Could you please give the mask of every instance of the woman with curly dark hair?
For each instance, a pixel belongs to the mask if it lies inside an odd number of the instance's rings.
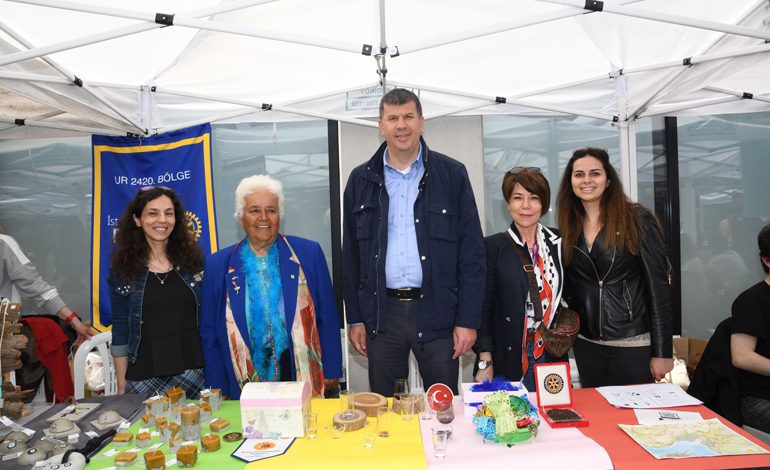
[[[581,315],[581,332],[573,348],[582,386],[589,387],[643,383],[661,379],[672,367],[672,304],[665,245],[660,224],[649,210],[633,202],[625,195],[620,178],[611,164],[607,150],[589,147],[575,150],[564,171],[557,198],[557,208],[567,279],[565,298],[569,305]]]
[[[174,387],[184,388],[188,397],[195,398],[204,385],[204,358],[198,330],[198,317],[203,260],[201,250],[186,228],[183,218],[184,210],[178,196],[172,189],[164,187],[147,187],[141,189],[129,203],[118,223],[114,250],[112,254],[109,281],[113,322],[111,351],[114,358],[119,393],[152,393]]]

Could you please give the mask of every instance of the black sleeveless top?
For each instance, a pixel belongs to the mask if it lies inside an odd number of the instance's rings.
[[[142,300],[141,337],[136,362],[128,364],[126,379],[136,381],[179,374],[188,369],[196,369],[204,367],[204,357],[198,329],[197,308],[194,294],[175,269],[167,273],[148,273]]]

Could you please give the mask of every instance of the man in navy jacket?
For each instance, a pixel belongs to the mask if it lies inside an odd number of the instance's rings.
[[[407,89],[393,89],[385,95],[380,104],[379,127],[385,141],[371,159],[352,171],[344,193],[344,293],[347,321],[351,325],[349,337],[355,349],[368,358],[371,391],[392,396],[395,379],[407,377],[409,351],[415,354],[426,390],[433,383],[444,383],[457,393],[458,359],[474,345],[479,325],[485,278],[484,244],[477,208],[466,169],[461,163],[430,149],[422,138],[424,122],[419,98]]]

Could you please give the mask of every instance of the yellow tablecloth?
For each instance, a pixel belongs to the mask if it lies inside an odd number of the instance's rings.
[[[363,431],[348,432],[338,439],[332,439],[324,428],[331,427],[333,415],[339,411],[339,399],[313,399],[312,404],[313,411],[318,414],[318,437],[314,439],[297,438],[284,455],[247,464],[229,455],[243,442],[231,443],[222,442],[222,450],[211,454],[201,453],[196,468],[242,468],[246,466],[249,470],[278,469],[284,470],[297,468],[338,470],[342,468],[356,468],[362,470],[426,469],[427,465],[417,415],[411,421],[405,421],[398,415],[394,416],[390,436],[386,438],[377,438],[372,449],[363,448]],[[238,401],[227,401],[213,416],[226,418],[232,422],[231,427],[222,433],[241,430],[240,421],[240,409]],[[91,469],[105,468],[114,465],[112,457],[105,457],[104,453],[112,449],[125,450],[136,446],[133,442],[131,446],[121,448],[110,444],[98,454],[86,468]],[[140,429],[141,420],[131,426],[130,432],[136,433]],[[173,457],[164,444],[160,449],[166,453],[167,460]],[[139,451],[139,459],[143,465],[142,456],[144,451]],[[209,432],[206,425],[202,433]],[[160,441],[156,436],[152,442]]]
[[[317,399],[312,401],[313,411],[318,414],[318,424],[319,430],[317,439],[297,438],[285,455],[252,463],[247,466],[247,470],[279,469],[283,470],[296,468],[337,470],[344,468],[366,470],[427,469],[427,464],[422,443],[418,417],[414,416],[412,420],[404,421],[399,415],[395,415],[392,423],[391,434],[388,438],[377,438],[372,449],[363,448],[363,431],[346,432],[340,439],[332,439],[324,429],[331,426],[333,415],[339,411],[339,400],[334,399],[328,400]]]

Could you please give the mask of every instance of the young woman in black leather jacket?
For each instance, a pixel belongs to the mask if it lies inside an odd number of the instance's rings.
[[[569,305],[581,314],[581,332],[574,346],[575,357],[583,387],[644,383],[660,380],[672,367],[672,307],[668,263],[661,228],[655,216],[647,209],[630,201],[624,192],[619,176],[610,163],[607,151],[599,148],[583,148],[575,151],[564,172],[557,199],[558,218],[563,241],[566,285],[565,297]]]

